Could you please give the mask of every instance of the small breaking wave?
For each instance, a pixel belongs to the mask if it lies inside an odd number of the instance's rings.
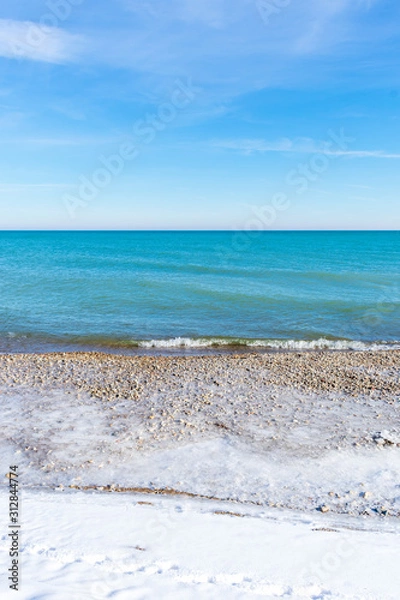
[[[138,342],[138,347],[148,349],[164,349],[185,348],[189,349],[202,348],[218,348],[241,347],[265,349],[286,350],[354,350],[363,351],[396,349],[400,349],[400,342],[373,342],[369,343],[355,340],[332,340],[324,338],[320,338],[315,340],[280,340],[258,339],[226,338],[200,338],[176,337],[175,338],[154,340],[143,340]]]

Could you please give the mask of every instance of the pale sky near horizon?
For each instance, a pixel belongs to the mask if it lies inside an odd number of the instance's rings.
[[[0,159],[1,229],[376,229],[400,229],[400,205],[398,194],[400,179],[400,3],[389,0],[86,0],[23,0],[0,8]]]

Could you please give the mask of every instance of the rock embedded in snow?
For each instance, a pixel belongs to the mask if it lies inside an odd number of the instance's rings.
[[[381,446],[386,445],[395,445],[400,447],[400,434],[396,432],[390,432],[386,430],[374,434],[373,438],[376,444]]]
[[[367,491],[364,491],[360,493],[360,497],[366,499],[368,499],[372,497],[372,496],[371,492]]]

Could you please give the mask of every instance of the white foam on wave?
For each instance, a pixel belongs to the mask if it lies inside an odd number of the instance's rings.
[[[176,338],[145,341],[139,341],[139,347],[148,349],[155,348],[163,349],[186,348],[205,348],[216,347],[239,346],[254,348],[298,350],[316,350],[320,349],[343,350],[356,350],[360,351],[394,349],[400,349],[400,342],[375,342],[367,343],[355,340],[329,340],[325,338],[320,338],[316,340],[253,340],[221,338],[200,338],[174,337]]]
[[[321,349],[344,350],[357,350],[361,351],[400,348],[400,344],[389,344],[385,342],[373,343],[365,343],[361,341],[351,340],[328,340],[324,338],[321,338],[317,340],[277,340],[265,342],[261,341],[250,342],[248,346],[255,347],[263,347],[265,346],[280,349],[306,350]]]
[[[157,340],[143,341],[139,342],[139,347],[146,348],[199,348],[217,346],[235,345],[235,340],[214,339],[197,338],[199,339],[179,337],[175,338]]]

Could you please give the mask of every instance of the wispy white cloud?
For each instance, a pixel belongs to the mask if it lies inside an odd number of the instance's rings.
[[[261,139],[238,139],[214,140],[210,143],[212,147],[227,150],[237,151],[246,155],[257,153],[276,152],[294,152],[294,146],[293,141],[287,138],[283,138],[276,141],[268,141]]]
[[[224,0],[203,0],[200,2],[197,0],[178,0],[177,5],[177,15],[183,20],[189,22],[199,22],[213,28],[222,28],[226,23],[226,17],[225,4]]]
[[[60,189],[69,189],[74,187],[74,185],[67,183],[4,183],[0,183],[0,192],[6,192],[22,191],[32,189],[41,189],[45,190]]]
[[[228,102],[243,95],[263,89],[284,87],[294,89],[300,89],[343,84],[353,88],[364,82],[366,73],[374,75],[369,80],[371,86],[391,85],[398,70],[380,69],[378,63],[396,59],[388,46],[389,37],[399,34],[400,27],[394,18],[390,21],[371,18],[371,13],[383,0],[293,0],[266,25],[258,11],[256,0],[123,0],[118,1],[126,10],[126,26],[120,27],[112,23],[93,43],[97,46],[91,58],[110,65],[130,69],[140,75],[144,88],[154,89],[166,85],[175,77],[189,76],[206,90],[207,103]],[[369,60],[365,50],[372,47],[376,49],[374,61]]]
[[[82,121],[86,120],[86,116],[83,110],[79,107],[75,106],[71,103],[57,99],[57,102],[50,106],[51,110],[66,117],[71,120],[76,121]]]
[[[352,150],[347,151],[329,151],[325,153],[340,156],[345,156],[357,158],[371,158],[396,159],[400,159],[400,153],[393,153],[387,152],[383,150],[371,150],[373,151],[365,150]]]
[[[358,184],[346,184],[346,188],[347,187],[353,188],[366,190],[370,190],[374,189],[372,187],[368,185]]]
[[[9,110],[9,106],[5,107],[1,106],[0,108],[4,110],[5,108],[5,112],[0,116],[0,129],[8,129],[13,128],[21,124],[21,123],[27,116],[25,112],[14,110]]]
[[[122,0],[127,9],[143,17],[155,17],[164,24],[166,22],[183,21],[205,25],[211,28],[219,28],[225,26],[229,20],[229,6],[231,6],[231,14],[235,11],[235,7],[238,3],[234,0],[201,0],[171,0],[167,3],[163,0],[152,0],[152,2],[137,0]]]
[[[332,142],[328,146],[326,142],[318,142],[310,138],[298,138],[292,139],[286,138],[282,138],[278,140],[272,141],[261,139],[237,139],[215,140],[211,141],[210,146],[218,149],[235,151],[245,155],[250,155],[256,153],[297,153],[301,154],[322,153],[332,156],[340,156],[358,158],[372,158],[395,159],[400,159],[400,153],[389,152],[382,150],[364,150],[360,149],[340,150],[331,149]]]
[[[5,19],[0,19],[0,56],[11,59],[24,59],[52,63],[64,63],[76,59],[83,45],[83,36],[72,34],[56,27],[52,27],[44,26],[34,22],[28,21],[21,21]]]
[[[53,146],[78,146],[93,145],[98,146],[102,144],[110,144],[118,142],[122,136],[114,135],[116,136],[102,137],[98,136],[86,137],[79,136],[73,137],[56,137],[50,138],[30,137],[22,138],[0,139],[0,145],[9,145],[11,144],[22,145]]]
[[[298,34],[294,39],[293,51],[303,54],[317,53],[322,50],[324,52],[333,48],[337,49],[343,42],[347,43],[352,40],[357,41],[359,30],[357,21],[374,6],[382,0],[300,0],[296,5],[296,17],[298,22],[303,21],[303,26],[298,28]],[[301,12],[305,18],[301,20]]]

